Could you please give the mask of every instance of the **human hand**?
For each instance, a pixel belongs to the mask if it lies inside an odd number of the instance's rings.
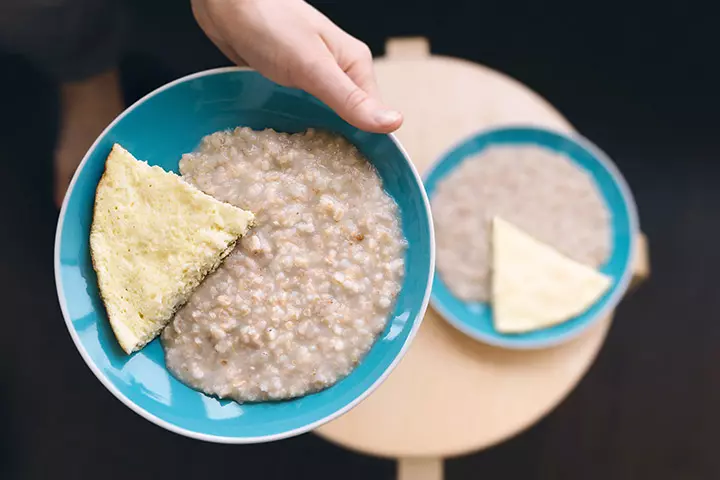
[[[278,84],[305,90],[325,103],[349,123],[363,130],[378,133],[389,133],[399,128],[402,122],[402,114],[388,108],[381,102],[374,75],[371,52],[366,45],[348,34],[303,0],[192,0],[193,11],[200,26],[221,51],[236,64],[250,66]]]

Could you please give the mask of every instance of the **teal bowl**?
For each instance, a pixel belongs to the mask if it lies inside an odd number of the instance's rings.
[[[438,183],[467,159],[494,145],[534,145],[565,154],[575,165],[588,173],[596,184],[610,214],[610,220],[612,244],[609,258],[599,270],[612,278],[612,285],[606,294],[582,314],[563,323],[547,328],[520,334],[507,334],[499,332],[493,326],[491,306],[485,303],[463,301],[453,295],[439,274],[435,276],[432,292],[432,305],[448,322],[467,335],[488,344],[511,349],[534,349],[550,347],[572,339],[612,311],[625,293],[632,276],[632,262],[638,230],[638,220],[636,208],[630,189],[614,163],[596,146],[586,139],[576,134],[570,135],[539,128],[518,126],[485,131],[466,139],[442,156],[426,176],[425,183],[429,197],[433,197]]]
[[[153,91],[130,107],[109,125],[88,151],[73,179],[60,212],[55,242],[55,274],[60,305],[71,336],[82,357],[103,385],[135,412],[169,430],[198,439],[227,443],[255,443],[271,441],[304,433],[346,412],[368,395],[387,377],[406,351],[421,322],[429,300],[434,268],[434,237],[428,200],[420,178],[404,150],[393,136],[365,133],[347,124],[322,103],[304,92],[279,86],[253,71],[235,68],[224,68],[199,73],[182,78]],[[202,137],[212,132],[246,125],[255,129],[269,128],[292,133],[311,128],[328,129],[344,135],[362,151],[379,172],[386,190],[397,202],[401,210],[403,231],[408,241],[405,280],[386,328],[364,359],[350,375],[324,391],[289,401],[248,404],[239,404],[210,397],[189,388],[170,375],[165,366],[163,349],[157,339],[142,350],[130,356],[124,354],[115,340],[98,293],[96,277],[91,264],[88,244],[95,190],[112,144],[120,143],[138,158],[176,173],[181,154],[195,149]]]

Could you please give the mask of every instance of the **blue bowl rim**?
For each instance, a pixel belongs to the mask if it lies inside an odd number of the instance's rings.
[[[451,325],[464,334],[474,339],[495,347],[516,350],[536,350],[554,347],[577,338],[600,320],[609,316],[626,293],[633,275],[633,263],[637,252],[636,241],[630,242],[629,260],[623,273],[614,290],[601,309],[587,322],[568,332],[545,340],[538,340],[532,343],[517,343],[512,340],[508,340],[469,329],[464,322],[447,309],[434,293],[431,294],[431,306]],[[618,187],[628,210],[629,230],[636,240],[640,232],[637,206],[629,186],[618,168],[606,153],[590,140],[576,132],[566,132],[530,124],[518,123],[480,130],[462,139],[443,152],[423,176],[423,181],[427,180],[443,162],[447,160],[450,154],[467,142],[481,136],[488,136],[499,132],[511,130],[531,130],[540,131],[563,137],[589,152],[611,176]]]
[[[54,252],[54,269],[56,289],[61,310],[69,333],[78,351],[87,365],[100,382],[118,399],[134,412],[153,423],[169,431],[192,438],[209,442],[231,444],[245,444],[264,443],[292,437],[311,431],[346,413],[360,403],[383,383],[405,355],[423,321],[430,299],[435,271],[435,240],[433,220],[428,196],[422,179],[405,148],[392,133],[387,135],[401,153],[420,188],[424,205],[428,215],[430,258],[429,272],[424,294],[417,317],[402,347],[391,363],[372,385],[345,406],[325,417],[307,425],[278,434],[246,437],[237,437],[223,436],[201,433],[179,427],[150,413],[133,402],[120,392],[95,364],[82,343],[72,323],[67,307],[60,271],[60,242],[68,203],[80,173],[102,138],[123,118],[141,104],[158,94],[179,84],[202,77],[241,71],[255,71],[247,67],[222,67],[205,70],[184,76],[163,85],[147,94],[121,112],[100,134],[89,148],[76,170],[66,192],[59,214],[55,237]]]

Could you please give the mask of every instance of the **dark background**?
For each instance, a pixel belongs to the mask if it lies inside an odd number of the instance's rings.
[[[419,2],[391,0],[354,2],[325,0],[314,3],[341,26],[367,42],[376,54],[381,54],[386,36],[421,35],[431,38],[433,52],[475,60],[514,76],[551,101],[578,129],[608,152],[626,175],[639,204],[642,227],[650,238],[653,278],[622,304],[606,343],[591,371],[565,402],[532,429],[488,451],[447,461],[447,479],[720,479],[720,408],[720,281],[720,204],[718,144],[718,37],[715,16],[699,2],[664,6],[650,1],[467,1]],[[108,393],[86,367],[70,341],[57,304],[52,269],[52,247],[57,212],[51,201],[51,161],[58,114],[56,86],[16,56],[0,54],[0,226],[0,278],[2,306],[0,338],[0,479],[99,478],[245,478],[392,479],[395,473],[395,462],[362,456],[336,447],[311,434],[273,444],[243,447],[208,444],[171,434],[138,417]],[[187,1],[136,1],[127,3],[129,24],[122,74],[128,102],[178,75],[226,63],[194,25]]]

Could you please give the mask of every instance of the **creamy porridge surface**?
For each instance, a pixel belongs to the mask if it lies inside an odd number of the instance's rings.
[[[384,191],[378,174],[355,147],[338,135],[310,130],[301,134],[290,135],[269,130],[261,131],[239,128],[229,132],[219,132],[205,137],[197,152],[184,155],[179,166],[185,179],[210,195],[255,213],[257,224],[213,274],[209,275],[161,335],[168,369],[183,382],[207,393],[242,401],[276,400],[296,397],[328,387],[348,374],[361,360],[385,326],[403,279],[405,247],[397,205]]]
[[[499,216],[517,226],[539,240],[551,245],[570,258],[597,268],[607,260],[611,246],[610,216],[603,199],[590,175],[575,165],[565,156],[538,146],[494,146],[465,161],[438,184],[432,203],[436,237],[438,272],[450,290],[461,299],[468,301],[488,301],[490,292],[491,221],[494,216]]]

